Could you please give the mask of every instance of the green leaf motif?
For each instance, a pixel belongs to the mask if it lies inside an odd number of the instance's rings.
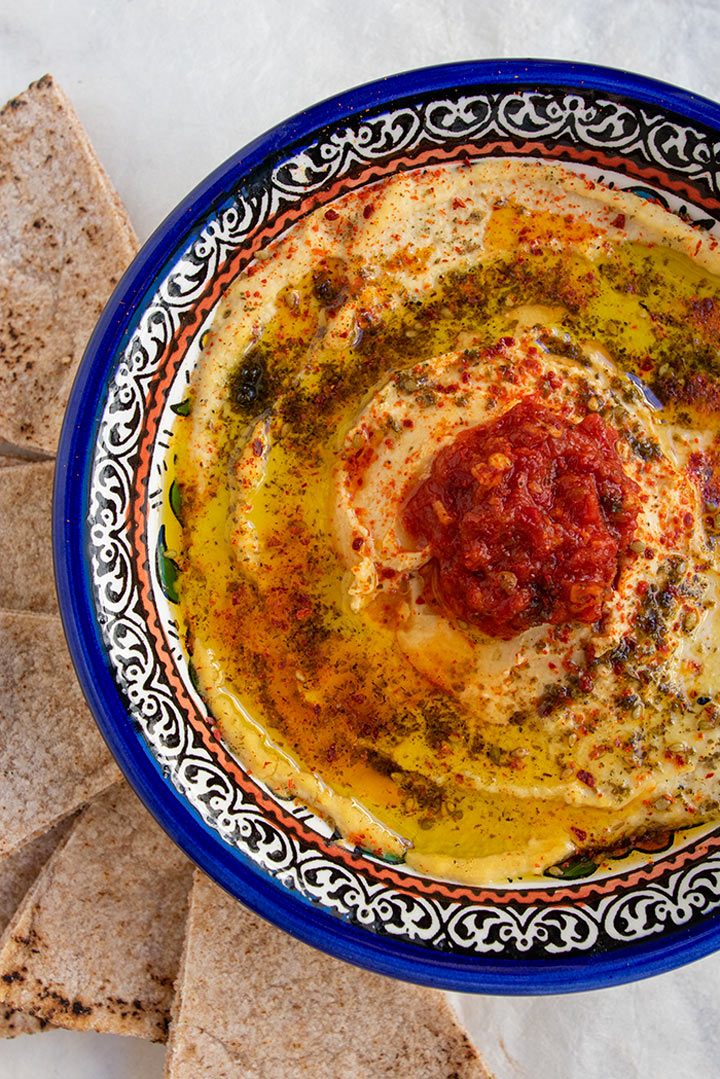
[[[188,670],[191,684],[197,693],[201,694],[201,688],[198,674],[195,666],[192,660],[188,659]]]
[[[180,488],[176,481],[173,480],[170,487],[169,496],[170,507],[176,519],[182,524],[181,509],[181,493]]]
[[[556,880],[575,880],[590,876],[597,870],[598,866],[596,862],[590,860],[586,857],[581,857],[559,865],[550,867],[550,869],[545,871],[545,876],[549,876]]]
[[[359,855],[376,858],[380,856],[384,862],[394,865],[398,865],[404,863],[405,859],[405,854],[399,855],[391,853],[384,853],[378,856],[378,851],[360,846],[355,846],[354,850]]]
[[[187,398],[177,404],[171,406],[171,411],[177,415],[182,416],[188,416],[191,410],[190,399]]]
[[[405,855],[389,853],[382,854],[383,861],[393,865],[399,865],[405,863]]]
[[[175,604],[179,603],[178,582],[180,571],[176,562],[168,556],[164,526],[161,526],[156,554],[156,566],[157,574],[164,596],[171,602]]]

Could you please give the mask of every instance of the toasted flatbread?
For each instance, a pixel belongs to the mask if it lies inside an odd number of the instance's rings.
[[[69,817],[41,836],[10,854],[0,859],[0,933],[5,930],[16,910],[48,859],[70,829],[74,818]],[[47,1022],[34,1016],[0,1004],[0,1037],[12,1037],[25,1033],[35,1033],[48,1027]]]
[[[133,1035],[156,1041],[165,1041],[174,984],[182,949],[188,895],[192,880],[192,865],[156,824],[129,787],[122,782],[91,803],[82,813],[67,840],[47,864],[0,941],[0,995],[6,1004],[29,1012],[53,1025],[74,1029]]]
[[[92,330],[111,291],[136,252],[137,241],[125,211],[66,96],[47,75],[0,110],[0,441],[53,454],[56,449],[62,420],[75,372]]]
[[[0,934],[4,931],[14,915],[20,903],[48,860],[68,833],[76,818],[74,814],[63,820],[31,842],[0,858]]]
[[[198,872],[193,886],[182,967],[171,1026],[166,1067],[166,1079],[335,1079],[339,1076],[368,1079],[383,1075],[420,1079],[487,1079],[488,1073],[443,994],[365,972],[316,951],[286,935],[250,913]]]
[[[8,853],[38,835],[120,778],[120,773],[96,727],[83,698],[69,656],[59,617],[52,615],[0,610],[0,763],[0,854]]]
[[[32,1015],[4,1005],[0,1004],[0,1038],[12,1038],[24,1034],[35,1034],[52,1027],[50,1024]]]
[[[56,613],[58,609],[54,584],[51,539],[51,514],[54,461],[27,463],[0,470],[0,608]]]

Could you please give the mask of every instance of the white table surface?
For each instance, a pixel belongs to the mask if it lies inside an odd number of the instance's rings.
[[[287,116],[323,98],[370,79],[424,65],[477,58],[534,56],[605,64],[660,78],[720,100],[720,4],[708,0],[296,0],[99,0],[0,0],[0,103],[49,71],[67,91],[142,240],[204,175],[249,140]],[[720,954],[644,982],[588,993],[548,998],[456,997],[476,1042],[499,1079],[633,1079],[637,1077],[714,1079],[720,1072]],[[57,1031],[0,1043],[0,1079],[161,1079],[164,1049],[134,1039]]]

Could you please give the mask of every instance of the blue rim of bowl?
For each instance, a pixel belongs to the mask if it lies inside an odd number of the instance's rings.
[[[253,911],[304,942],[341,959],[379,973],[447,990],[514,995],[551,994],[605,987],[662,973],[711,953],[720,947],[720,915],[609,954],[587,954],[575,959],[526,960],[480,956],[456,956],[378,936],[321,909],[286,888],[222,841],[168,782],[129,717],[107,662],[91,588],[86,531],[91,462],[108,378],[158,280],[186,246],[192,232],[234,185],[273,157],[343,118],[417,94],[464,86],[531,87],[596,90],[653,105],[720,131],[720,105],[666,83],[611,68],[552,60],[510,59],[461,62],[414,70],[361,85],[304,110],[255,139],[212,172],[172,212],[147,241],[115,289],[91,336],[72,389],[58,448],[53,506],[53,549],[59,605],[70,652],[83,692],[102,734],[126,778],[157,821],[186,854],[217,883]]]

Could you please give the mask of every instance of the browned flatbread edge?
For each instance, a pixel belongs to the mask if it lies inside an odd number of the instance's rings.
[[[65,842],[47,864],[0,939],[0,1000],[61,1028],[137,1036],[157,1043],[166,1040],[176,975],[184,940],[185,907],[192,880],[192,865],[167,837],[124,781],[92,801],[81,814]]]

